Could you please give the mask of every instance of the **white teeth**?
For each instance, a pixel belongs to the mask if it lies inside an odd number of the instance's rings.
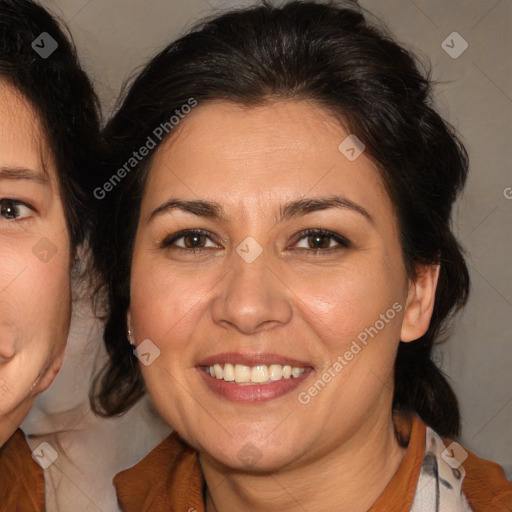
[[[235,378],[234,366],[228,363],[224,365],[223,376],[224,380],[230,382],[235,380]]]
[[[223,370],[220,364],[214,364],[214,369],[215,377],[218,379],[222,379],[223,377]]]
[[[282,377],[282,366],[273,364],[274,365],[270,365],[269,370],[269,377],[271,381],[276,381],[281,379]]]
[[[289,365],[285,365],[273,364],[269,366],[265,365],[259,365],[252,367],[239,364],[234,365],[229,363],[224,364],[215,364],[206,368],[206,371],[211,377],[229,382],[235,382],[241,385],[246,385],[262,383],[268,383],[283,379],[298,378],[305,372],[306,368],[297,367],[293,367]]]
[[[261,383],[266,382],[269,380],[269,371],[267,366],[265,365],[262,365],[258,366],[252,367],[251,372],[251,382],[257,383]]]
[[[291,372],[292,377],[297,378],[301,375],[301,369],[297,367],[292,367]]]
[[[235,377],[235,381],[238,383],[247,383],[251,381],[251,368],[247,366],[238,364],[236,364],[235,367],[234,371]]]

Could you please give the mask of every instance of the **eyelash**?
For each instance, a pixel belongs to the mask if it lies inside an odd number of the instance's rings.
[[[15,199],[9,198],[0,198],[0,222],[6,222],[10,223],[17,222],[19,223],[29,219],[24,218],[20,219],[17,218],[9,219],[4,218],[2,214],[2,210],[6,207],[4,203],[7,203],[7,207],[14,207],[16,210],[20,206],[27,208],[33,212],[36,211],[34,207],[26,202]]]
[[[348,239],[338,234],[321,228],[315,229],[307,229],[297,234],[297,243],[304,238],[315,236],[326,237],[334,240],[340,244],[339,247],[323,249],[300,249],[310,255],[316,256],[342,249],[350,248],[352,244]],[[166,238],[161,242],[160,247],[161,249],[178,250],[199,255],[197,254],[209,248],[188,248],[176,246],[175,247],[171,247],[176,241],[187,236],[194,235],[196,236],[201,235],[207,236],[213,243],[210,232],[200,229],[190,229],[186,230],[183,230]]]

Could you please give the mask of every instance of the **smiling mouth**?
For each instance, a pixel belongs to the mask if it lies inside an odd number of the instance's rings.
[[[285,380],[300,378],[310,367],[299,367],[288,365],[283,365],[277,364],[249,366],[238,364],[223,363],[225,364],[215,364],[208,366],[200,366],[200,369],[208,375],[213,378],[234,384],[244,386],[268,384]]]

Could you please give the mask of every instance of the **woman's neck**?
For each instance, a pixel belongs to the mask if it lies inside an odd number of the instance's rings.
[[[351,438],[326,455],[306,464],[270,474],[250,474],[238,472],[212,464],[205,457],[200,457],[208,490],[206,494],[206,512],[229,512],[233,510],[249,510],[253,512],[284,512],[300,510],[311,512],[330,510],[342,512],[366,512],[382,493],[396,472],[406,452],[406,448],[401,447],[396,439],[391,412],[385,414],[375,415],[367,418],[363,427],[357,430]]]

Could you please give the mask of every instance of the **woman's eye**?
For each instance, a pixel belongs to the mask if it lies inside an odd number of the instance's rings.
[[[184,250],[194,251],[209,248],[205,245],[209,239],[213,247],[219,248],[211,241],[211,238],[206,231],[198,230],[189,230],[187,231],[183,231],[165,239],[161,245],[164,248],[178,248]]]
[[[312,253],[317,254],[334,251],[343,248],[347,248],[351,247],[351,242],[344,237],[336,233],[320,229],[310,229],[300,233],[299,242],[295,244],[294,248],[305,249],[307,254]],[[163,240],[160,246],[167,249],[178,249],[183,251],[200,252],[205,249],[220,247],[212,241],[212,237],[209,232],[201,230],[185,230],[170,236]]]
[[[305,231],[300,234],[299,243],[294,246],[297,247],[306,249],[306,252],[318,253],[330,251],[342,248],[348,248],[351,246],[351,242],[343,236],[337,234],[326,230],[318,229],[311,229]],[[300,243],[304,243],[301,247]]]
[[[0,201],[0,216],[7,221],[20,220],[30,216],[33,212],[33,208],[25,203],[14,199],[2,198]]]

